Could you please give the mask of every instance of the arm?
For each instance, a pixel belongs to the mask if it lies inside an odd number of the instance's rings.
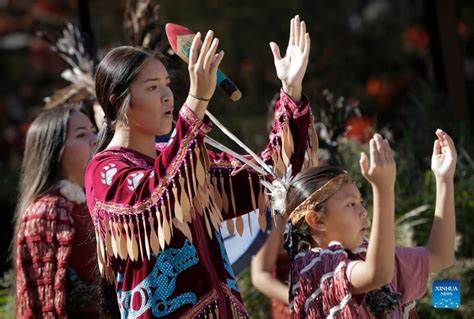
[[[453,265],[455,260],[454,250],[455,234],[456,229],[455,218],[454,193],[454,186],[453,181],[457,157],[455,146],[450,136],[441,130],[437,130],[436,134],[438,138],[434,144],[431,167],[436,179],[436,202],[434,219],[428,243],[426,247],[428,251],[429,268],[429,272],[438,272]]]
[[[310,158],[311,146],[308,131],[312,130],[310,108],[308,100],[304,100],[298,105],[282,90],[280,94],[280,99],[276,102],[273,128],[269,136],[269,141],[264,150],[258,154],[265,162],[273,168],[277,176],[283,176],[288,168],[291,164],[293,175],[298,173],[306,163],[305,159]],[[223,219],[231,219],[261,207],[263,188],[259,182],[262,177],[251,169],[242,168],[242,164],[227,153],[217,153],[209,151],[211,183],[217,182],[216,186],[220,197],[226,197],[229,203],[229,208],[224,207]],[[291,153],[286,153],[283,147],[285,136],[289,136],[293,145]],[[219,180],[222,175],[224,182],[224,190]],[[251,201],[252,193],[255,201]],[[250,181],[253,185],[250,190]],[[250,160],[250,156],[245,156]],[[217,180],[212,178],[216,176]]]
[[[268,297],[279,300],[287,305],[289,301],[289,295],[288,286],[272,275],[272,271],[275,269],[278,255],[282,245],[282,238],[284,227],[284,225],[277,226],[273,225],[272,231],[264,244],[258,252],[253,258],[251,262],[251,276],[252,284],[261,292]]]
[[[66,272],[68,261],[72,248],[72,241],[75,234],[67,212],[68,208],[65,201],[56,197],[46,196],[30,206],[21,221],[18,234],[17,248],[17,264],[16,288],[17,314],[18,318],[28,318],[36,316],[66,318]]]
[[[366,260],[358,262],[353,266],[350,278],[353,293],[356,294],[367,292],[380,287],[388,283],[392,280],[394,272],[395,256],[394,213],[394,188],[396,172],[395,162],[389,145],[387,141],[382,139],[381,135],[377,134],[370,140],[370,151],[371,155],[370,168],[368,158],[363,152],[360,163],[362,174],[372,184],[374,207],[372,226],[366,258]]]
[[[98,247],[100,271],[112,275],[108,256],[125,258],[129,257],[134,261],[145,257],[149,259],[152,251],[156,253],[170,242],[174,227],[178,227],[185,236],[192,240],[191,230],[188,225],[196,216],[192,207],[202,207],[194,202],[198,195],[208,194],[207,183],[203,169],[203,137],[211,128],[203,122],[204,113],[209,101],[215,90],[217,69],[224,53],[215,54],[218,43],[217,39],[212,40],[214,33],[210,30],[202,44],[198,33],[191,44],[189,65],[190,83],[190,92],[186,103],[180,111],[176,125],[175,134],[170,142],[155,159],[153,165],[149,165],[140,158],[134,158],[133,153],[107,150],[99,154],[91,161],[86,174],[86,190],[88,194],[88,204],[94,220]],[[212,221],[212,225],[217,229],[218,214],[210,209],[206,212],[206,222]],[[213,235],[208,226],[209,236]]]
[[[289,42],[285,57],[281,57],[279,47],[274,42],[270,44],[273,54],[277,76],[281,80],[282,86],[280,97],[275,106],[274,124],[270,136],[270,140],[265,149],[260,155],[266,163],[272,166],[277,176],[281,177],[286,174],[287,169],[291,163],[293,177],[305,166],[311,166],[315,164],[317,145],[317,137],[312,122],[309,104],[306,98],[302,98],[302,81],[307,67],[310,48],[310,39],[304,22],[299,22],[299,15],[291,21]],[[242,170],[240,164],[229,155],[225,153],[217,154],[210,152],[211,175],[218,177],[223,176],[225,181],[223,189],[220,182],[216,185],[222,196],[229,199],[231,209],[224,209],[224,218],[229,219],[249,212],[264,205],[265,198],[261,199],[263,191],[258,181],[259,176],[251,170]]]

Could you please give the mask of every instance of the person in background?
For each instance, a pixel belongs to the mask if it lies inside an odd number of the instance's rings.
[[[86,115],[79,110],[79,105],[63,105],[56,108],[44,111],[32,123],[27,133],[22,167],[20,177],[19,198],[14,220],[13,256],[15,273],[16,305],[16,318],[98,318],[104,315],[100,301],[101,292],[96,262],[96,248],[92,222],[85,202],[84,175],[86,167],[96,143],[96,129]]]

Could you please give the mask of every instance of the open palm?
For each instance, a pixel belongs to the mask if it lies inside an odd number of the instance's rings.
[[[453,142],[450,136],[441,130],[437,130],[436,134],[438,138],[434,143],[434,145],[431,163],[431,168],[435,176],[443,178],[453,178],[455,170],[457,158],[456,150]]]
[[[300,21],[299,15],[291,20],[290,27],[290,34],[289,41],[285,56],[281,58],[280,50],[277,44],[273,42],[270,43],[271,48],[273,53],[275,66],[278,78],[282,81],[283,88],[288,87],[301,87],[303,78],[307,67],[310,48],[310,40],[309,35],[306,31],[306,26],[304,21]]]

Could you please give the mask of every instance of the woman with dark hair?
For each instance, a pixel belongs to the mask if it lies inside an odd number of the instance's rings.
[[[169,134],[173,121],[173,94],[169,87],[169,75],[162,62],[142,49],[131,47],[121,47],[111,50],[98,65],[96,76],[96,96],[105,113],[105,125],[99,133],[98,152],[89,164],[86,175],[87,201],[95,224],[99,266],[105,277],[115,280],[119,306],[123,318],[248,318],[219,231],[220,221],[237,217],[236,224],[228,223],[229,230],[241,233],[243,225],[242,215],[265,205],[265,197],[256,172],[247,168],[227,153],[208,152],[203,141],[211,126],[205,112],[216,87],[216,73],[224,52],[216,53],[218,41],[210,30],[202,43],[199,32],[191,43],[189,64],[190,84],[189,93],[176,121],[174,134],[167,144],[155,144],[155,136]],[[302,168],[308,147],[308,133],[311,121],[309,103],[301,94],[303,77],[307,66],[310,42],[304,22],[300,22],[298,16],[292,20],[289,45],[286,56],[281,58],[277,44],[271,43],[277,74],[284,86],[275,107],[274,125],[267,148],[261,153],[261,157],[281,175],[291,163],[294,174]]]
[[[16,313],[18,318],[83,318],[87,316],[97,317],[99,313],[97,300],[96,283],[95,240],[93,236],[93,225],[85,202],[84,183],[84,175],[86,167],[96,143],[95,129],[87,116],[72,106],[63,106],[43,112],[33,122],[28,130],[20,179],[19,200],[15,215],[15,223],[13,259],[15,263],[16,281]]]

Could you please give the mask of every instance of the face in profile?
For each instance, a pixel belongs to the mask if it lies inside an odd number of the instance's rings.
[[[78,111],[73,111],[69,117],[66,142],[64,148],[61,159],[61,166],[62,178],[63,178],[82,186],[84,185],[84,176],[87,165],[92,155],[92,151],[96,144],[96,129],[86,115]]]
[[[170,88],[170,80],[169,75],[164,65],[160,60],[150,58],[145,61],[141,68],[141,70],[133,81],[130,88],[130,107],[126,110],[129,121],[130,130],[134,130],[145,135],[166,135],[171,131],[173,118],[173,107],[174,101],[173,94]]]
[[[347,249],[354,249],[361,245],[368,229],[367,216],[367,212],[363,205],[360,192],[354,183],[346,183],[334,194],[325,202],[325,210],[323,218],[324,235],[327,241],[338,241]]]

